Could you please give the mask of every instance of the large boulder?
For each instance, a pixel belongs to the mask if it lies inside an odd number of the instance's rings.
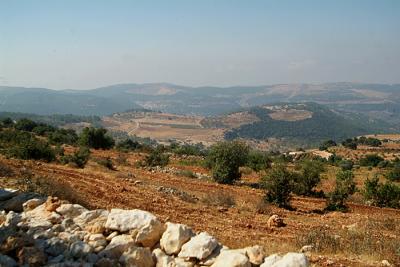
[[[67,218],[74,218],[80,215],[84,212],[87,212],[88,210],[82,206],[78,204],[61,204],[56,210],[56,212],[62,215]]]
[[[166,255],[160,248],[157,248],[153,250],[152,255],[156,262],[156,267],[169,267],[174,266],[174,258],[171,256]]]
[[[166,224],[166,230],[163,234],[160,241],[160,245],[161,247],[168,255],[177,254],[179,253],[183,244],[187,242],[190,238],[194,236],[192,229],[185,225],[181,224],[176,224],[168,222]]]
[[[286,254],[281,258],[281,259],[275,262],[272,266],[273,267],[308,267],[311,265],[310,264],[307,258],[304,254],[300,253],[295,253],[291,252]],[[262,265],[262,267],[268,267],[268,265],[266,266]]]
[[[154,267],[155,265],[152,254],[149,248],[137,247],[131,247],[122,254],[119,260],[120,263],[124,266],[146,267]]]
[[[220,254],[217,258],[215,262],[211,267],[251,267],[251,264],[249,260],[246,256],[241,253],[237,251],[227,250],[223,251],[222,250]]]
[[[23,204],[29,200],[38,197],[38,194],[32,193],[20,193],[12,198],[7,200],[0,203],[0,210],[13,211],[18,212],[22,212],[23,210]]]
[[[264,263],[259,266],[261,267],[271,267],[277,262],[281,259],[283,258],[277,254],[273,254],[269,256],[264,259]]]
[[[135,235],[135,241],[136,243],[146,247],[152,247],[159,242],[161,236],[164,230],[164,227],[160,221],[152,214],[148,212],[139,210],[132,210],[112,209],[108,216],[105,226],[107,229],[116,230],[120,232],[127,232],[129,231]]]
[[[127,235],[123,234],[125,235],[119,235],[114,237],[111,241],[105,248],[104,250],[99,253],[100,258],[101,257],[106,257],[110,258],[119,259],[124,252],[125,251],[129,248],[135,245],[135,243],[131,235]]]
[[[53,224],[60,223],[62,219],[61,215],[55,212],[51,212],[46,209],[46,204],[42,204],[32,210],[22,213],[22,224],[19,226],[26,228],[42,228],[46,229],[52,227]]]
[[[82,213],[78,216],[73,219],[74,222],[81,227],[85,226],[86,225],[96,219],[100,217],[105,219],[106,220],[109,213],[107,210],[101,209],[96,209],[98,210],[94,210],[86,211]]]
[[[0,201],[4,201],[9,199],[17,195],[20,192],[16,189],[4,188],[0,188]]]
[[[261,265],[259,264],[263,263],[265,256],[264,248],[256,245],[256,246],[249,247],[245,248],[246,254],[252,264],[257,265]]]
[[[17,262],[12,258],[6,255],[0,254],[0,266],[5,267],[15,267],[17,266]]]
[[[183,258],[195,258],[199,260],[202,260],[209,256],[218,245],[218,241],[213,237],[207,233],[203,232],[198,235],[191,238],[188,242],[183,245],[179,254],[178,253],[178,257]]]

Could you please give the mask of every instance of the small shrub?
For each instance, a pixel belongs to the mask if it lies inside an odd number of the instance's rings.
[[[14,176],[15,173],[14,173],[13,169],[9,167],[9,166],[4,163],[0,162],[0,177],[9,177]]]
[[[333,234],[329,232],[327,228],[321,227],[317,227],[298,235],[296,239],[296,244],[299,248],[305,245],[313,245],[315,251],[319,253],[324,252],[329,252],[336,253],[342,249],[341,243],[339,238],[338,238]]]
[[[138,141],[130,139],[126,139],[118,143],[116,146],[117,149],[123,151],[134,151],[138,150],[142,148],[142,146]]]
[[[375,167],[381,162],[385,160],[381,157],[375,154],[369,154],[364,157],[360,159],[359,164],[362,166],[366,166]]]
[[[55,160],[55,154],[54,150],[50,147],[48,143],[38,139],[31,135],[28,139],[22,141],[18,144],[15,145],[8,150],[8,155],[17,158],[27,160],[31,159],[36,160],[42,160],[50,162]]]
[[[100,158],[96,160],[97,163],[102,166],[110,170],[115,170],[115,168],[112,161],[110,157],[105,157],[107,158]]]
[[[24,118],[19,120],[18,120],[16,124],[14,125],[15,129],[23,131],[33,132],[32,131],[38,124],[35,122],[31,120]]]
[[[257,172],[262,171],[260,170],[265,170],[271,167],[272,160],[269,158],[267,154],[260,151],[254,150],[253,150],[249,152],[247,159],[246,166]]]
[[[300,168],[300,175],[293,176],[296,178],[295,183],[294,189],[294,193],[299,194],[297,195],[312,196],[316,194],[314,190],[316,186],[320,183],[321,179],[321,174],[324,170],[324,167],[322,163],[318,161],[304,160],[296,167]]]
[[[218,206],[231,207],[235,206],[236,202],[234,198],[230,195],[223,192],[219,192],[217,193],[213,193],[207,194],[207,196],[202,199],[202,202],[208,205],[214,206]]]
[[[79,137],[79,143],[81,146],[85,146],[90,148],[99,149],[109,149],[113,147],[115,143],[115,142],[111,136],[107,135],[107,130],[103,128],[98,128],[89,127],[91,128],[86,127],[82,132]]]
[[[62,157],[61,160],[62,163],[67,164],[69,163],[74,165],[79,168],[84,168],[84,167],[88,161],[90,156],[90,150],[86,147],[81,147],[76,151],[75,151],[73,155],[67,155]]]
[[[396,164],[395,164],[392,170],[388,172],[386,176],[387,178],[388,179],[392,181],[400,181],[400,164],[398,163]]]
[[[189,170],[179,170],[176,174],[179,176],[181,176],[189,178],[197,178],[197,177],[193,171]]]
[[[169,155],[165,153],[162,152],[162,149],[154,149],[152,152],[145,157],[144,161],[141,162],[141,165],[144,166],[150,167],[154,167],[158,166],[163,167],[169,164]]]
[[[242,176],[238,168],[242,166],[247,162],[247,158],[249,147],[243,143],[234,141],[232,142],[222,142],[218,143],[211,148],[206,160],[209,164],[212,169],[212,175],[214,180],[219,183],[228,184],[232,184]]]
[[[365,180],[363,193],[365,200],[370,202],[371,204],[379,207],[383,207],[400,208],[400,187],[390,182],[380,183],[378,177],[374,177],[374,178]]]
[[[293,190],[296,178],[296,174],[287,170],[286,166],[279,164],[281,165],[276,165],[269,171],[267,175],[262,178],[261,183],[262,186],[266,191],[265,199],[267,202],[275,204],[280,207],[289,208],[290,206],[291,193]]]
[[[347,148],[354,150],[357,149],[357,141],[353,139],[346,139],[346,140],[342,142],[342,145]]]
[[[255,207],[257,213],[260,214],[268,215],[271,214],[271,207],[269,203],[263,198],[258,202],[257,203]]]
[[[335,141],[331,140],[326,140],[328,141],[324,141],[319,147],[319,150],[324,151],[322,150],[327,150],[329,148],[333,146],[336,146],[337,145]]]
[[[350,160],[341,160],[343,161],[339,162],[339,167],[340,167],[342,171],[349,171],[353,169],[354,163]]]
[[[344,204],[348,197],[356,192],[356,185],[354,181],[354,174],[350,171],[340,171],[336,176],[336,184],[335,188],[333,192],[329,193],[325,209],[328,211],[347,211],[347,206]]]
[[[119,153],[116,158],[115,161],[120,165],[128,165],[128,159],[127,155],[123,153]]]
[[[78,136],[74,130],[70,129],[58,129],[48,134],[48,139],[51,144],[66,144],[73,145],[77,143],[78,137]]]

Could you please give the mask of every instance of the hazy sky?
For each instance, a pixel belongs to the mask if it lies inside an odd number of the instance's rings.
[[[32,1],[0,0],[0,85],[10,85],[44,87],[59,89],[70,88],[78,89],[90,88],[119,83],[167,82],[191,86],[212,85],[222,86],[237,85],[254,85],[280,83],[348,81],[383,83],[400,83],[400,0],[317,0],[313,1],[301,0],[247,0],[237,1],[233,0],[137,1],[41,0]]]

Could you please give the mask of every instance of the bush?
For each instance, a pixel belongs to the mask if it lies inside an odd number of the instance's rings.
[[[10,177],[14,175],[15,174],[12,168],[10,168],[7,164],[0,162],[0,177]]]
[[[112,161],[110,157],[105,157],[107,158],[100,158],[96,160],[97,163],[102,166],[105,167],[110,170],[115,170],[115,168]]]
[[[78,140],[78,136],[74,130],[70,129],[58,129],[48,134],[48,139],[51,144],[67,144],[72,145],[76,144],[77,140]]]
[[[216,193],[211,193],[206,195],[202,200],[202,202],[208,205],[215,206],[220,206],[231,207],[235,206],[236,203],[234,198],[230,195],[223,192],[220,192]]]
[[[354,163],[350,160],[343,160],[339,162],[339,167],[340,167],[342,171],[348,171],[352,170],[352,169],[354,165]]]
[[[319,150],[324,151],[322,150],[326,150],[330,147],[335,146],[337,145],[335,141],[331,140],[326,140],[328,141],[325,141],[319,146]]]
[[[180,145],[176,143],[174,143],[170,145],[172,152],[176,154],[177,155],[185,155],[204,156],[205,154],[205,150],[204,145],[201,144],[201,143],[193,145],[189,144],[186,144]]]
[[[79,143],[81,146],[85,146],[96,149],[109,149],[113,147],[115,143],[115,142],[111,136],[106,135],[107,131],[106,129],[102,128],[98,128],[98,129],[91,127],[90,128],[86,127],[82,132],[79,137]]]
[[[324,171],[324,167],[322,163],[318,161],[304,160],[299,165],[300,171],[300,175],[295,176],[296,180],[295,181],[294,193],[299,194],[297,195],[312,196],[316,194],[314,188],[320,183],[321,179],[320,175]]]
[[[342,145],[347,148],[355,150],[356,148],[357,150],[357,141],[352,139],[346,139],[346,140],[342,142]]]
[[[378,139],[375,138],[362,136],[357,140],[358,144],[360,144],[370,146],[377,147],[382,145],[382,142]]]
[[[369,154],[364,157],[360,159],[359,164],[362,166],[367,166],[376,167],[380,162],[384,161],[384,159],[376,154]]]
[[[356,192],[356,185],[354,181],[354,174],[350,171],[340,171],[336,176],[336,185],[334,191],[329,194],[328,197],[325,209],[329,211],[347,211],[347,206],[344,204],[348,197]]]
[[[31,120],[24,118],[19,120],[18,120],[16,124],[15,123],[14,128],[18,130],[32,132],[33,129],[37,126],[38,126],[37,123]]]
[[[36,160],[43,160],[49,162],[55,160],[55,153],[54,151],[47,142],[40,140],[31,134],[29,133],[11,131],[9,134],[15,134],[15,136],[7,136],[10,138],[6,144],[2,144],[6,147],[5,152],[8,156],[16,158],[27,160],[31,159]]]
[[[196,174],[194,173],[192,172],[194,171],[188,170],[181,170],[176,173],[176,174],[180,176],[191,178],[197,178]]]
[[[232,142],[221,142],[211,147],[210,151],[206,159],[209,165],[212,169],[212,175],[214,180],[219,183],[228,184],[232,184],[242,176],[238,168],[242,166],[247,162],[247,158],[249,147],[243,143],[234,141]]]
[[[137,141],[135,141],[131,139],[125,139],[117,144],[116,147],[118,150],[125,151],[134,151],[142,148],[142,145]]]
[[[257,150],[251,150],[248,155],[247,159],[246,166],[257,172],[262,171],[260,170],[265,170],[271,167],[271,165],[272,161],[267,154]]]
[[[290,206],[291,193],[294,187],[296,178],[296,174],[287,170],[287,168],[283,165],[279,164],[272,167],[268,174],[262,178],[261,183],[262,186],[266,191],[265,199],[267,202],[275,204],[280,207],[289,208]]]
[[[65,164],[70,163],[74,164],[76,167],[80,168],[84,168],[84,167],[88,161],[90,156],[90,152],[89,148],[85,147],[81,147],[76,151],[75,151],[73,155],[68,155],[64,156],[61,158],[61,162]]]
[[[400,181],[400,164],[398,163],[396,164],[395,164],[392,170],[388,172],[386,176],[387,178],[388,179],[392,181]]]
[[[378,177],[374,177],[365,181],[363,194],[366,201],[370,201],[372,205],[380,207],[400,208],[400,187],[390,182],[383,183],[379,183]]]
[[[154,149],[151,153],[147,155],[142,163],[142,166],[153,167],[159,166],[162,167],[168,165],[169,161],[169,155],[162,152],[162,149],[158,148],[156,149]]]
[[[10,127],[14,126],[14,122],[11,118],[7,117],[9,118],[5,118],[1,120],[1,125],[6,128],[10,128]]]

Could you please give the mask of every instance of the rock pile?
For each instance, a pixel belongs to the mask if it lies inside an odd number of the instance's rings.
[[[195,233],[189,226],[168,222],[164,224],[151,213],[140,210],[130,210],[114,209],[110,211],[101,209],[89,210],[77,204],[71,204],[50,196],[46,199],[34,198],[20,204],[16,211],[10,209],[0,211],[0,266],[93,266],[104,267],[111,266],[160,267],[190,267],[201,266],[224,267],[249,267],[253,266],[270,267],[301,267],[310,266],[305,254],[297,253],[289,253],[283,256],[275,254],[267,256],[263,248],[259,246],[248,247],[243,249],[230,249],[218,242],[216,238],[205,232]],[[2,201],[10,201],[17,197],[22,198],[14,192],[7,197],[6,193],[2,194]]]

